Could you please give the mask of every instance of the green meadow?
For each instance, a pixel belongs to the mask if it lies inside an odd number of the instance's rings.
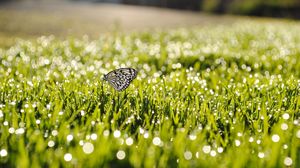
[[[106,34],[94,39],[87,37],[62,39],[55,36],[40,37],[32,40],[18,39],[12,46],[0,48],[0,167],[7,167],[223,167],[300,167],[300,23],[295,21],[247,20],[225,25],[209,25],[196,28],[186,28],[156,31]],[[110,71],[121,67],[131,67],[138,70],[138,76],[124,92],[116,92],[102,76]]]

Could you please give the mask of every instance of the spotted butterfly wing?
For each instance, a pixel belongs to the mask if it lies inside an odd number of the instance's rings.
[[[117,91],[121,91],[127,88],[130,84],[132,80],[136,78],[137,74],[137,72],[135,69],[131,68],[121,68],[112,71],[105,75],[104,76],[104,80],[108,81]]]

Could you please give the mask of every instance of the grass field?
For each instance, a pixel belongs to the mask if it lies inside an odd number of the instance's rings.
[[[53,36],[43,37],[29,41],[19,39],[13,46],[0,50],[0,167],[150,167],[300,167],[300,23],[284,21],[268,23],[263,21],[241,21],[233,25],[207,26],[197,28],[126,34],[102,35],[96,40],[91,40],[87,37],[62,40]],[[138,76],[125,92],[117,92],[106,82],[101,79],[105,73],[120,67],[132,67],[139,70]]]

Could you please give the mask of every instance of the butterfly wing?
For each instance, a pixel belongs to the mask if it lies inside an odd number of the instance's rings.
[[[121,91],[127,88],[130,84],[132,80],[136,78],[137,74],[137,72],[135,69],[131,68],[119,68],[121,69],[117,69],[110,72],[106,75],[104,75],[104,80],[108,81],[117,91]]]

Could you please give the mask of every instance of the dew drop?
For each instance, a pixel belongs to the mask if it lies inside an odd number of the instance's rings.
[[[8,153],[7,153],[6,149],[1,149],[0,154],[1,157],[3,157],[7,156]]]
[[[107,137],[108,137],[110,133],[109,130],[104,130],[103,133],[104,136]]]
[[[300,139],[300,130],[298,130],[296,134],[296,137]]]
[[[133,140],[130,136],[129,138],[127,138],[125,142],[127,144],[125,145],[131,146],[133,144]]]
[[[144,133],[144,137],[145,139],[149,138],[149,133],[147,132]]]
[[[259,152],[258,155],[259,158],[264,158],[265,156],[266,155],[262,152]]]
[[[84,141],[82,140],[80,140],[79,143],[80,146],[83,146],[84,145]]]
[[[73,135],[69,134],[67,137],[67,141],[69,142],[73,140]]]
[[[189,139],[193,141],[194,140],[196,140],[197,136],[192,134],[190,136],[189,134]]]
[[[205,147],[204,145],[202,149],[203,151],[203,152],[207,154],[210,153],[211,149],[211,146],[207,145],[205,145]]]
[[[139,128],[139,132],[140,134],[144,134],[145,132],[145,130],[141,128]]]
[[[280,138],[279,135],[275,134],[273,135],[272,136],[272,141],[275,142],[279,142]]]
[[[261,144],[261,140],[258,139],[256,142],[258,145]]]
[[[284,164],[287,166],[291,166],[293,162],[291,158],[290,157],[286,157],[284,160]]]
[[[24,133],[25,132],[24,128],[20,128],[16,130],[15,133],[15,134],[19,135]]]
[[[152,142],[153,142],[154,145],[159,146],[161,143],[161,139],[158,137],[154,137]]]
[[[191,160],[192,158],[192,153],[190,151],[186,151],[185,153],[184,151],[184,158],[187,160]]]
[[[290,116],[289,115],[288,113],[285,113],[282,115],[283,119],[288,120]]]
[[[283,130],[287,130],[288,129],[288,125],[286,123],[282,123],[281,126],[282,131]]]
[[[215,157],[217,153],[216,152],[215,150],[212,150],[210,153],[211,156],[214,157]]]
[[[126,156],[126,154],[123,150],[119,150],[116,155],[116,156],[119,160],[123,160]]]
[[[240,146],[241,142],[239,140],[235,140],[235,144],[238,148]]]
[[[83,152],[87,154],[89,154],[93,152],[94,151],[94,147],[92,143],[88,142],[84,144],[83,147]]]
[[[115,138],[119,138],[121,136],[121,132],[118,130],[116,130],[116,132],[115,130],[113,134]]]
[[[12,127],[8,129],[9,133],[12,134],[15,132],[15,129]]]
[[[64,160],[68,162],[72,160],[72,155],[70,153],[66,153],[64,156]]]
[[[249,139],[249,142],[253,142],[254,140],[253,136],[252,138],[251,136]]]
[[[96,140],[97,138],[97,134],[94,133],[90,135],[92,136],[90,137],[92,140]]]
[[[51,140],[48,142],[48,146],[51,147],[53,147],[55,144],[55,142]]]
[[[54,136],[57,136],[58,135],[58,131],[57,130],[54,130],[50,133]]]
[[[221,153],[225,150],[221,147],[218,147],[217,149],[218,153]]]
[[[49,111],[51,107],[51,104],[47,104],[46,107]]]

